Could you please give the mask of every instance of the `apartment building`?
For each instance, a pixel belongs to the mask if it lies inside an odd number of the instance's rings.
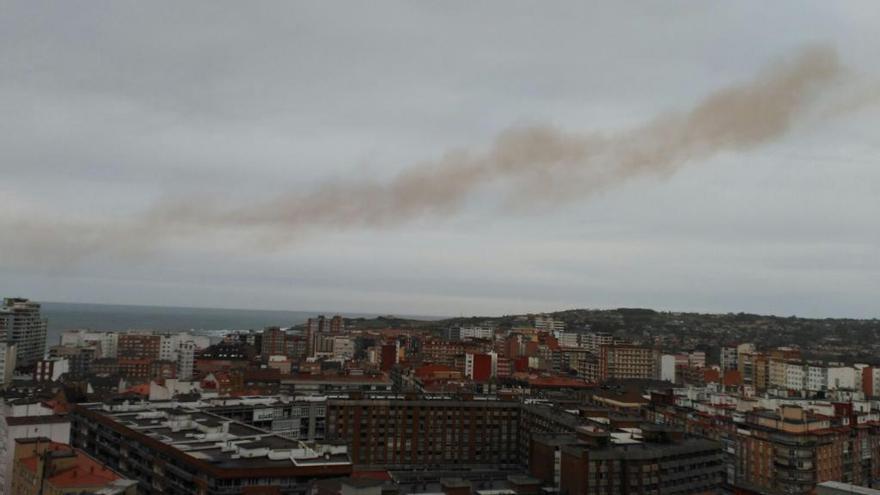
[[[134,333],[127,333],[118,335],[117,348],[117,357],[127,359],[137,359],[156,360],[161,358],[162,339],[161,335]]]
[[[5,298],[0,309],[0,340],[15,344],[16,354],[16,367],[30,367],[38,360],[43,358],[46,350],[47,320],[41,316],[40,304],[23,298]]]
[[[615,340],[611,334],[602,332],[592,332],[584,335],[583,337],[584,347],[591,352],[598,354],[602,346],[614,344]]]
[[[83,450],[122,475],[138,481],[138,493],[171,493],[183,495],[236,495],[242,493],[270,493],[278,495],[306,495],[309,480],[351,475],[351,461],[344,446],[309,443],[287,438],[198,409],[118,402],[105,404],[77,404],[71,412],[71,445]]]
[[[546,315],[539,315],[534,317],[533,322],[534,328],[539,331],[547,332],[553,334],[565,331],[565,321],[554,319],[553,317]]]
[[[486,400],[416,400],[394,399],[331,399],[327,401],[327,440],[347,441],[354,464],[380,465],[387,469],[407,469],[416,466],[446,466],[471,467],[475,466],[516,467],[519,462],[518,437],[519,403],[510,401]]]
[[[50,357],[36,362],[34,369],[33,376],[34,381],[39,382],[54,381],[58,381],[61,376],[67,374],[69,370],[69,360],[65,358],[55,357]]]
[[[94,343],[88,343],[81,346],[65,345],[52,346],[49,350],[49,358],[63,358],[68,360],[69,364],[68,372],[70,377],[78,379],[84,377],[90,373],[92,364],[101,354],[100,344]]]
[[[260,354],[263,361],[267,362],[270,356],[277,355],[287,355],[287,334],[278,327],[269,327],[264,330],[262,334]]]
[[[75,330],[62,332],[60,346],[71,347],[84,347],[92,345],[96,346],[98,350],[97,357],[106,358],[116,358],[118,355],[118,339],[121,333],[115,332],[94,332],[86,330]]]
[[[685,438],[681,432],[660,427],[646,425],[639,429],[640,437],[630,438],[601,429],[585,427],[578,428],[577,442],[562,447],[560,459],[560,489],[562,493],[587,495],[598,494],[636,493],[651,495],[667,495],[707,493],[718,493],[723,485],[723,467],[721,444],[710,440]]]
[[[463,356],[468,353],[487,353],[492,351],[492,346],[479,342],[453,341],[454,342],[438,339],[432,339],[425,342],[421,350],[421,354],[425,361],[448,366],[455,366],[455,358]]]
[[[11,342],[0,341],[0,389],[5,389],[12,381],[16,364],[16,347],[15,343]]]
[[[729,371],[738,369],[737,358],[737,348],[725,346],[726,347],[721,347],[720,351],[719,360],[722,371]]]
[[[192,378],[194,373],[194,367],[196,343],[192,341],[185,341],[180,343],[177,351],[176,366],[176,375],[178,379],[184,380],[188,380]]]
[[[727,484],[743,494],[809,494],[823,481],[836,480],[867,486],[880,482],[880,412],[870,409],[870,403],[839,402],[769,398],[727,400],[723,397],[709,393],[696,400],[682,396],[662,398],[663,394],[655,394],[646,412],[647,419],[662,424],[675,425],[690,433],[722,442],[724,446]]]
[[[600,370],[599,375],[600,381],[612,379],[656,379],[659,375],[659,352],[651,348],[626,344],[601,345],[599,355],[599,362]]]

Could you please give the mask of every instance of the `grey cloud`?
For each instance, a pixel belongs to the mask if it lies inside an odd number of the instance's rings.
[[[576,149],[584,131],[599,131],[591,138],[618,152],[622,141],[644,136],[653,118],[676,113],[681,121],[701,97],[727,85],[747,86],[756,69],[816,40],[839,46],[842,66],[871,71],[880,58],[875,29],[880,7],[876,2],[797,1],[716,3],[678,0],[635,4],[498,2],[445,4],[390,2],[336,6],[322,2],[243,4],[233,2],[48,4],[8,1],[0,25],[0,292],[69,300],[358,309],[435,313],[511,311],[573,305],[650,304],[686,309],[756,309],[871,314],[870,296],[877,291],[871,254],[880,246],[872,214],[880,205],[869,184],[876,182],[876,116],[856,105],[822,122],[825,99],[847,100],[848,87],[820,85],[772,140],[722,147],[719,154],[697,146],[640,175],[617,177],[609,159],[578,170],[563,164],[480,176],[479,187],[436,189],[435,195],[386,197],[396,184],[436,175],[447,149],[465,149],[471,165],[492,153],[500,128],[536,140],[553,136]],[[364,189],[389,208],[424,200],[404,217],[368,211],[333,210],[318,223],[298,223],[293,212],[309,201],[319,206],[328,187],[349,196]],[[704,277],[715,284],[688,291]],[[180,209],[175,201],[182,197],[196,206]],[[552,248],[539,240],[565,240]],[[747,273],[765,274],[758,284]],[[683,251],[692,264],[678,262]]]

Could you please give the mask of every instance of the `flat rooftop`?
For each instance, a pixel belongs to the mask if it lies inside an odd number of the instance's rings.
[[[193,407],[170,406],[166,404],[145,403],[136,406],[114,410],[101,404],[87,404],[82,407],[113,422],[117,430],[122,429],[151,438],[183,455],[208,463],[218,468],[239,469],[296,467],[309,466],[351,466],[351,460],[346,447],[338,444],[316,444],[290,439]]]

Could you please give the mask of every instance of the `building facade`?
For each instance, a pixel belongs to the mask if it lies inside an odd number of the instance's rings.
[[[404,469],[416,466],[452,466],[465,467],[478,465],[519,466],[518,436],[519,406],[517,402],[478,400],[334,399],[327,401],[327,439],[348,442],[353,462],[357,464],[376,465]]]
[[[71,413],[71,445],[80,448],[121,474],[138,481],[138,494],[231,495],[250,493],[285,495],[306,495],[310,479],[346,476],[352,472],[352,465],[345,447],[305,443],[280,436],[200,410],[184,408],[157,408],[149,404],[133,406],[126,403],[112,405],[98,404],[76,405]]]
[[[44,356],[46,348],[47,322],[41,315],[40,304],[23,298],[5,298],[0,309],[0,340],[15,344],[16,350],[16,367],[29,367],[33,365]]]
[[[601,346],[599,355],[600,375],[600,381],[612,379],[656,379],[659,375],[658,368],[659,352],[653,348],[624,344]]]

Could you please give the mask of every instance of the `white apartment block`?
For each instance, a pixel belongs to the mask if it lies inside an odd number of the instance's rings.
[[[582,347],[583,340],[580,334],[572,332],[558,332],[556,337],[561,347],[574,348]]]
[[[188,380],[192,378],[194,366],[194,358],[196,347],[195,341],[183,341],[178,348],[176,360],[177,362],[177,378],[181,380]]]
[[[812,392],[823,391],[827,389],[828,377],[827,370],[824,366],[808,365],[806,367],[806,390]]]
[[[537,315],[534,320],[534,326],[536,330],[553,333],[565,331],[565,322],[558,320],[546,315]]]
[[[161,334],[159,359],[171,361],[176,361],[178,356],[178,350],[183,340],[181,334],[166,334],[162,336]]]
[[[785,388],[789,390],[802,391],[805,389],[806,383],[806,373],[803,365],[799,363],[785,363],[785,367],[784,371],[785,377]]]
[[[827,370],[827,390],[848,389],[854,389],[856,385],[855,369],[851,367],[829,367]]]
[[[192,342],[195,350],[204,349],[210,345],[210,339],[207,337],[193,335],[187,332],[181,332],[174,334],[162,334],[160,344],[160,359],[174,361],[178,359],[178,353],[183,345],[188,342]]]
[[[459,338],[463,340],[466,339],[477,339],[492,340],[494,337],[495,328],[493,326],[485,325],[473,325],[469,326],[463,326],[459,328]]]
[[[676,367],[678,359],[676,355],[665,354],[660,357],[660,380],[676,383]]]

